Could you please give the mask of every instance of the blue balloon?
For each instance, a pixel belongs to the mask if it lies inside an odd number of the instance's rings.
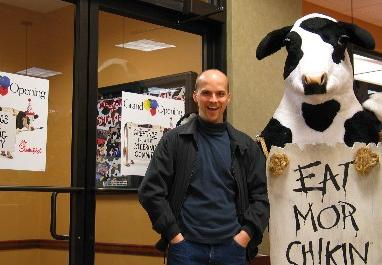
[[[155,109],[158,107],[158,104],[156,100],[151,100],[151,107]]]
[[[10,79],[6,76],[0,76],[0,86],[8,88],[10,85]]]

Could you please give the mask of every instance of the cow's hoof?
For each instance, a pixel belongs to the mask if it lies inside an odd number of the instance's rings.
[[[289,164],[289,160],[286,154],[280,153],[276,153],[271,155],[268,166],[269,168],[270,173],[275,176],[280,176],[284,174],[285,170]]]
[[[379,162],[379,156],[368,148],[366,147],[362,147],[357,150],[357,151],[355,155],[355,168],[359,175],[367,175],[373,167],[374,168]]]

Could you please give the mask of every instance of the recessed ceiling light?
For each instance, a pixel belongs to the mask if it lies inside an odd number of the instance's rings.
[[[40,68],[36,67],[31,67],[17,72],[17,74],[25,75],[30,76],[45,78],[50,77],[61,74],[63,73],[59,72]]]
[[[143,51],[151,51],[168,48],[175,47],[177,46],[173,45],[155,41],[144,39],[140,40],[134,41],[115,45],[115,46],[123,48],[133,49]]]
[[[366,57],[356,54],[354,54],[354,73],[355,79],[361,81],[378,85],[382,86],[382,61]]]

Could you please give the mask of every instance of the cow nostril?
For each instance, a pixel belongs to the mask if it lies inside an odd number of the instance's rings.
[[[302,78],[304,83],[305,84],[309,84],[309,80],[307,76],[305,75],[304,74]]]
[[[323,74],[322,74],[320,82],[320,85],[322,85],[326,83],[327,79],[327,74],[325,73]]]

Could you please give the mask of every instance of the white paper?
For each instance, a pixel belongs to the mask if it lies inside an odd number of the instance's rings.
[[[122,92],[122,103],[121,134],[122,156],[121,171],[122,175],[137,175],[144,176],[154,150],[163,134],[167,130],[174,128],[177,122],[185,113],[184,101],[126,92]]]
[[[45,171],[46,163],[47,120],[48,116],[48,100],[49,80],[20,75],[0,72],[0,106],[3,112],[14,117],[16,125],[14,129],[7,128],[11,134],[15,131],[15,142],[14,147],[2,151],[0,157],[0,169],[28,170],[33,171]]]

